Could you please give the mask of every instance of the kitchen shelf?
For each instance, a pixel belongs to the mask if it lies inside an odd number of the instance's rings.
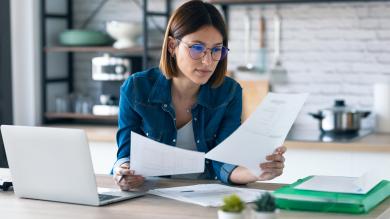
[[[41,116],[43,125],[55,122],[95,124],[117,123],[117,116],[99,116],[90,114],[62,113],[53,113],[48,111],[49,103],[53,102],[53,97],[64,93],[69,94],[75,92],[74,83],[74,70],[75,54],[82,53],[108,53],[118,55],[123,55],[134,60],[135,65],[139,66],[140,58],[142,56],[142,69],[146,69],[150,67],[151,55],[155,55],[161,51],[161,45],[157,45],[150,42],[149,19],[153,17],[160,17],[166,19],[167,24],[171,13],[171,0],[165,0],[165,11],[150,11],[148,6],[151,0],[141,0],[139,4],[142,15],[142,21],[143,27],[142,32],[143,44],[129,48],[123,49],[117,49],[111,46],[74,46],[52,45],[48,42],[56,42],[51,34],[60,31],[57,28],[73,29],[73,11],[76,0],[59,0],[57,4],[66,4],[66,8],[61,12],[49,10],[49,0],[40,0],[41,16],[41,40],[40,44],[42,75],[41,79],[42,87],[42,99]],[[98,82],[107,85],[118,86],[119,91],[120,81],[111,81],[109,82]],[[57,75],[57,68],[62,71],[58,77],[49,77],[49,75]],[[60,62],[61,66],[54,66],[55,61]],[[58,27],[52,22],[61,22]],[[103,0],[99,7],[105,5]],[[50,3],[52,7],[56,3]],[[66,69],[61,68],[66,66]],[[97,8],[94,10],[101,10]],[[64,53],[59,55],[58,53]]]
[[[54,113],[49,112],[45,113],[45,118],[49,120],[66,119],[88,120],[104,120],[109,121],[116,122],[118,118],[116,115],[108,115],[106,116],[89,114],[71,113]]]
[[[261,4],[280,3],[311,3],[338,2],[370,2],[370,0],[210,0],[207,2],[214,4],[222,4],[226,5],[231,4],[238,4],[236,5],[243,4]],[[390,1],[388,0],[373,0],[376,1]]]
[[[113,47],[107,46],[89,46],[91,47],[85,46],[55,46],[51,47],[45,47],[44,50],[46,52],[103,52],[116,53],[137,54],[141,54],[144,52],[144,48],[141,46],[137,46],[129,48],[121,49],[117,49]],[[159,50],[162,48],[158,47],[151,47],[150,50]]]

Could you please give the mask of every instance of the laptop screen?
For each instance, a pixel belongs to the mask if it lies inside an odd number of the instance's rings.
[[[0,168],[8,168],[8,164],[6,156],[3,142],[2,137],[0,134]]]

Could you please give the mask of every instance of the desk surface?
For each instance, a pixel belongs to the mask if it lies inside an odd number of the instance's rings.
[[[119,218],[133,219],[138,218],[154,218],[184,219],[189,218],[193,219],[202,218],[217,218],[217,208],[208,208],[192,204],[177,201],[151,195],[148,195],[134,199],[108,205],[101,207],[95,207],[52,202],[16,198],[13,192],[0,192],[0,214],[1,218],[10,218],[14,219],[25,218],[33,219],[72,218],[81,218],[85,219],[94,218],[108,218],[112,219]],[[296,211],[288,211],[282,210],[277,214],[276,218],[296,219],[307,218],[357,218],[390,218],[390,198],[388,198],[368,214],[360,215],[341,214],[331,213],[323,213]],[[194,182],[195,181],[179,180],[163,179],[157,183],[157,187],[166,187],[190,185],[196,183],[210,183],[210,181],[203,180]],[[111,177],[99,175],[97,178],[99,186],[106,187],[115,187]],[[255,183],[248,186],[253,188],[273,190],[281,186],[280,184]]]
[[[347,151],[374,152],[381,152],[390,153],[390,134],[373,133],[369,135],[355,141],[338,143],[336,142],[331,143],[327,142],[295,141],[287,141],[284,143],[287,148],[295,149],[324,150],[343,151]],[[76,125],[50,125],[54,127],[77,128],[85,130],[87,134],[90,141],[107,142],[115,144],[115,139],[117,128],[113,126],[98,126]]]

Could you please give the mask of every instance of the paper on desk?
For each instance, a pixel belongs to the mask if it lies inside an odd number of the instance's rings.
[[[333,192],[344,193],[361,194],[365,194],[371,190],[376,185],[382,180],[377,174],[373,173],[367,173],[359,177],[332,176],[314,176],[309,180],[295,187],[295,189],[308,190],[318,191]]]
[[[11,181],[11,176],[10,169],[8,168],[0,168],[0,179],[4,180],[8,180]]]
[[[204,153],[200,152],[187,150],[174,147],[157,142],[131,131],[131,169],[135,170],[136,173],[144,176],[158,176],[204,172],[205,165],[204,158]]]
[[[266,161],[266,156],[272,154],[276,148],[282,145],[294,121],[308,96],[308,94],[281,94],[269,93],[261,104],[243,124],[231,135],[216,147],[206,154],[206,158],[232,164],[244,166],[250,169],[254,174],[259,175],[261,172],[258,164]]]
[[[218,207],[223,205],[223,197],[234,194],[238,195],[244,202],[252,202],[265,191],[262,190],[232,187],[224,185],[218,184],[200,184],[198,185],[177,187],[158,189],[150,190],[149,193],[155,195],[173,199],[180,201],[196,204],[206,207]]]

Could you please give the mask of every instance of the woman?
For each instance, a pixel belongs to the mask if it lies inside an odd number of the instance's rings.
[[[130,132],[133,131],[157,141],[189,150],[196,150],[202,152],[208,152],[235,131],[241,125],[242,99],[242,89],[233,79],[226,77],[228,45],[226,29],[222,16],[213,5],[199,1],[189,1],[177,9],[170,18],[165,35],[159,69],[155,68],[134,74],[122,85],[121,89],[119,119],[119,129],[117,135],[118,148],[117,161],[114,166],[114,179],[122,190],[128,190],[138,187],[143,184],[144,178],[131,170],[130,139]],[[267,156],[268,162],[258,165],[264,172],[259,176],[254,176],[247,168],[209,160],[205,161],[205,171],[201,174],[188,174],[181,177],[189,178],[218,179],[225,183],[238,184],[244,184],[261,180],[270,180],[282,174],[284,163],[283,153],[287,151],[285,147],[279,147],[274,154]]]

